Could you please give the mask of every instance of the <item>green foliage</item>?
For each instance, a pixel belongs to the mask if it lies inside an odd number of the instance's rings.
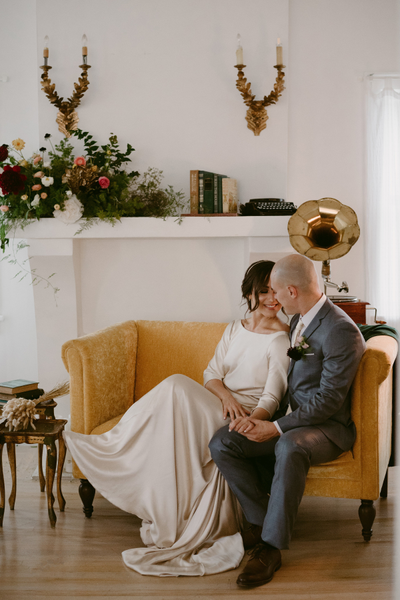
[[[176,192],[171,185],[164,189],[160,188],[163,177],[163,171],[154,168],[150,168],[132,184],[132,194],[140,201],[141,206],[137,208],[137,216],[154,217],[164,218],[174,216],[179,218],[185,206],[185,198],[182,191]]]

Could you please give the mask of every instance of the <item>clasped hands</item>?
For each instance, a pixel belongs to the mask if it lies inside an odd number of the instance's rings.
[[[238,417],[232,420],[229,425],[229,431],[236,431],[251,441],[260,442],[266,442],[280,435],[274,424],[270,421],[257,419],[250,416]]]
[[[239,403],[225,387],[221,380],[213,379],[206,384],[206,388],[217,396],[221,401],[223,409],[223,418],[225,419],[229,416],[231,420],[229,427],[229,431],[236,431],[251,441],[264,442],[279,436],[280,435],[276,427],[269,421],[270,415],[265,409],[260,408],[256,408],[252,415],[249,410]]]

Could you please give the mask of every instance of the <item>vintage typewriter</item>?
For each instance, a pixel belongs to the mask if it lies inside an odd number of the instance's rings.
[[[253,216],[257,215],[261,216],[278,215],[291,215],[296,212],[297,208],[292,202],[287,202],[282,199],[274,198],[260,198],[258,199],[252,199],[245,204],[240,205],[239,214],[243,216]]]

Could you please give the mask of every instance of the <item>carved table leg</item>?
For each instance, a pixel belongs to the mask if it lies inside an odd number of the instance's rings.
[[[382,486],[380,493],[380,497],[385,498],[387,498],[388,490],[388,468],[386,472],[386,473]]]
[[[11,493],[9,497],[9,505],[11,510],[14,510],[16,495],[17,484],[16,471],[16,459],[15,444],[11,442],[7,442],[7,450],[10,467],[11,471],[12,479],[12,488]]]
[[[46,477],[47,498],[48,502],[48,511],[51,527],[55,527],[57,518],[53,508],[55,498],[52,491],[54,482],[57,459],[57,451],[56,446],[54,440],[50,441],[52,442],[47,443],[47,454]]]
[[[3,447],[4,443],[0,442],[0,527],[2,527],[4,513],[5,499],[5,490],[3,473],[2,462],[2,455]]]
[[[62,434],[61,434],[58,440],[59,444],[59,453],[57,469],[57,494],[59,507],[61,512],[64,511],[65,506],[66,502],[61,489],[62,475],[66,453],[66,448],[64,440]]]
[[[83,504],[84,505],[83,510],[84,513],[87,518],[90,518],[93,512],[93,501],[95,494],[95,488],[91,485],[89,481],[85,479],[80,479],[81,483],[79,487],[79,494]]]
[[[38,472],[40,487],[41,492],[45,492],[45,482],[46,484],[45,478],[43,472],[43,445],[42,443],[38,443]]]
[[[376,512],[373,501],[371,500],[361,500],[361,504],[358,511],[360,520],[363,528],[362,533],[365,541],[370,541],[372,534],[372,526],[375,518]]]

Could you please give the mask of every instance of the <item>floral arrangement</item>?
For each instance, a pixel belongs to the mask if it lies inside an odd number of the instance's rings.
[[[26,226],[33,219],[48,217],[57,218],[67,224],[83,219],[82,231],[98,220],[104,220],[113,224],[123,216],[153,216],[157,217],[180,216],[185,203],[182,192],[175,192],[171,186],[164,190],[160,186],[163,172],[151,168],[140,180],[138,171],[126,171],[124,166],[131,161],[130,156],[135,149],[128,143],[125,153],[120,150],[117,136],[111,133],[108,144],[100,146],[87,131],[76,130],[69,133],[83,141],[85,150],[82,156],[73,157],[74,149],[67,137],[54,147],[49,133],[44,136],[51,148],[42,147],[27,160],[22,153],[26,143],[20,138],[15,139],[10,146],[4,144],[0,146],[0,241],[3,251],[8,241],[7,235],[13,228]],[[145,197],[146,190],[151,192],[151,197]]]
[[[289,356],[292,360],[297,361],[307,354],[306,350],[310,348],[310,346],[306,337],[302,335],[294,347],[290,347],[287,351],[287,356]]]

